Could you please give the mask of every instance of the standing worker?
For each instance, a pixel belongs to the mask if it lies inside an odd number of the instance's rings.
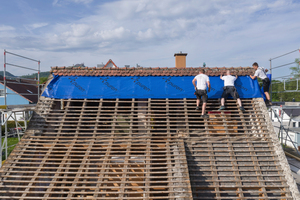
[[[226,72],[226,76],[220,76],[220,79],[224,80],[224,89],[221,100],[221,108],[220,106],[219,110],[224,110],[226,109],[225,104],[225,100],[229,95],[230,94],[233,98],[233,99],[237,100],[238,103],[240,107],[238,108],[242,111],[246,111],[245,110],[242,106],[242,102],[241,101],[234,85],[235,80],[237,79],[237,74],[236,76],[232,76],[230,73],[230,70],[227,70]]]
[[[208,92],[210,92],[211,87],[210,83],[209,78],[206,74],[205,76],[205,71],[204,69],[200,69],[199,74],[196,76],[194,78],[192,82],[196,91],[195,94],[197,97],[197,105],[196,110],[200,110],[199,104],[200,106],[200,100],[202,96],[203,105],[202,106],[202,113],[201,117],[206,118],[208,118],[208,116],[205,112],[207,100],[208,98],[206,89],[208,86]],[[197,85],[196,87],[196,83],[197,81]]]
[[[263,84],[263,90],[266,97],[266,104],[267,106],[271,106],[272,104],[270,100],[269,89],[270,83],[270,79],[267,77],[266,72],[268,72],[268,69],[264,69],[264,68],[258,66],[258,63],[254,62],[252,66],[256,70],[254,76],[250,75],[250,78],[253,79],[257,78],[258,77],[262,80]]]

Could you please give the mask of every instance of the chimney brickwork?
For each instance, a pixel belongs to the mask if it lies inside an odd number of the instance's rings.
[[[174,54],[175,60],[175,67],[178,68],[186,68],[186,59],[187,53],[182,53],[180,50],[180,53],[176,53]]]

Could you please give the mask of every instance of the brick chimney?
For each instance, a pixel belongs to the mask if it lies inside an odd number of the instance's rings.
[[[179,53],[175,53],[174,55],[175,59],[175,67],[178,68],[186,68],[186,59],[187,53],[183,53],[180,51]]]

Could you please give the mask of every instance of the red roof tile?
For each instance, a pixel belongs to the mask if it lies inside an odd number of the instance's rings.
[[[199,69],[205,69],[206,74],[210,76],[216,76],[225,75],[226,70],[230,70],[232,75],[245,76],[254,74],[254,69],[251,67],[244,67],[232,68],[234,67],[228,68],[224,67],[220,68],[216,67],[212,68],[201,68],[203,67],[176,69],[178,68],[165,68],[167,67],[161,68],[157,67],[153,68],[140,68],[142,67],[136,68],[103,68],[87,67],[83,68],[77,67],[52,67],[50,72],[55,75],[64,76],[195,76],[199,73]]]

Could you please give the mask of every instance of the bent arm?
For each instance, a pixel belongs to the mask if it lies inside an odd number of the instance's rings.
[[[210,92],[211,86],[210,82],[208,81],[207,80],[208,92]]]
[[[250,75],[250,78],[254,80],[257,76],[254,76]]]
[[[192,82],[194,86],[195,90],[196,88],[196,79],[194,78]]]

